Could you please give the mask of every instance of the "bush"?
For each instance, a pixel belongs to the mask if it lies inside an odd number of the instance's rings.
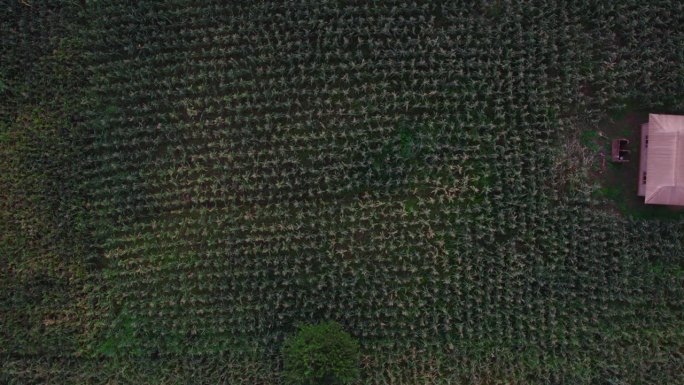
[[[348,333],[344,331],[339,323],[332,321],[313,325],[308,325],[301,327],[298,333],[286,340],[283,347],[284,379],[286,384],[297,385],[341,385],[350,384],[358,377],[359,345]]]

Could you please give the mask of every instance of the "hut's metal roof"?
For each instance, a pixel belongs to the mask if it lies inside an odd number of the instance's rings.
[[[650,204],[677,205],[684,206],[684,116],[657,114],[649,114],[648,135],[647,164],[646,171],[647,175],[645,191],[645,203]]]

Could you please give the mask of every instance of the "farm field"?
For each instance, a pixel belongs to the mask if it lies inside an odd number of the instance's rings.
[[[302,324],[335,320],[361,344],[361,384],[684,384],[684,211],[641,206],[631,195],[637,183],[630,167],[601,169],[599,132],[632,137],[630,118],[653,112],[684,114],[684,3],[677,1],[474,1],[437,2],[239,1],[95,1],[5,1],[0,22],[0,384],[280,384],[280,346]]]

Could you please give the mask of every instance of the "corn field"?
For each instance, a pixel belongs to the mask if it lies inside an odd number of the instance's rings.
[[[596,192],[596,181],[577,141],[581,125],[596,124],[627,108],[684,113],[684,6],[679,1],[463,1],[453,2],[223,1],[174,0],[162,1],[10,2],[0,24],[1,165],[0,282],[0,379],[7,383],[168,384],[279,384],[280,343],[302,323],[338,320],[362,344],[361,384],[684,384],[684,216],[646,220],[615,212]]]

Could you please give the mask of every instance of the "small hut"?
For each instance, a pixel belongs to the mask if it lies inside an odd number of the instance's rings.
[[[641,125],[641,144],[638,189],[638,195],[643,196],[646,204],[654,204],[684,206],[684,116],[659,114],[649,114],[649,121]]]

